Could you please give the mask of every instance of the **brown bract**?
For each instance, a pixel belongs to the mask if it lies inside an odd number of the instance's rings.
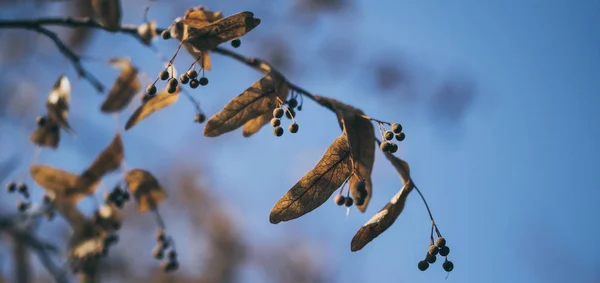
[[[173,104],[178,101],[180,91],[180,87],[178,84],[176,92],[171,94],[165,89],[138,107],[126,123],[125,130],[128,130],[153,113],[157,111],[167,107]]]
[[[61,75],[56,81],[47,99],[46,104],[46,108],[49,120],[51,120],[61,127],[69,132],[74,132],[68,121],[68,112],[70,107],[71,87],[69,79],[65,75]]]
[[[270,222],[276,224],[282,221],[287,221],[298,218],[320,206],[330,198],[331,196],[343,183],[351,175],[351,168],[350,151],[346,137],[342,134],[332,143],[316,166],[299,180],[273,207],[270,214]]]
[[[47,147],[55,149],[58,147],[60,139],[60,129],[57,123],[49,119],[48,118],[44,125],[38,126],[34,132],[30,135],[30,141],[39,146],[43,147]]]
[[[404,161],[396,157],[390,153],[384,153],[388,159],[396,169],[404,182],[404,185],[400,191],[391,199],[389,203],[360,228],[353,238],[351,244],[351,251],[358,251],[390,227],[396,220],[403,210],[408,196],[414,187],[410,177],[410,170],[408,164]]]
[[[188,37],[189,26],[192,29],[198,29],[203,27],[224,17],[222,12],[215,12],[209,11],[202,7],[198,8],[191,8],[186,11],[185,17],[172,27],[172,33],[183,45],[183,46],[194,59],[203,58],[200,62],[202,67],[206,70],[211,70],[211,59],[208,51],[205,51],[194,48],[189,42],[183,42],[183,39]]]
[[[244,136],[249,136],[257,131],[264,125],[263,120],[254,120],[261,117],[272,111],[277,105],[277,97],[285,99],[288,93],[288,85],[283,76],[276,72],[272,72],[260,80],[256,82],[249,88],[225,105],[223,109],[210,118],[204,129],[204,135],[208,137],[215,137],[234,130],[248,123],[248,128],[245,127]]]
[[[137,207],[139,214],[153,209],[165,199],[166,199],[167,195],[154,176],[150,173],[141,169],[133,169],[126,174],[125,180],[129,189],[132,193],[137,203]]]
[[[104,175],[118,169],[123,161],[124,157],[124,151],[123,142],[120,134],[117,133],[111,142],[96,158],[93,162],[78,178],[76,187],[76,192],[81,194],[88,195],[92,194],[97,186],[96,185]]]
[[[122,58],[110,60],[115,67],[121,68],[121,72],[112,87],[107,97],[101,106],[101,111],[105,113],[112,113],[121,111],[130,103],[133,98],[141,89],[141,85],[138,76],[138,70],[131,63],[129,59]]]
[[[335,111],[339,124],[348,140],[352,155],[352,159],[355,173],[359,173],[352,176],[349,183],[351,189],[354,183],[364,179],[367,195],[363,204],[357,207],[361,212],[365,212],[366,209],[372,196],[372,183],[371,176],[374,163],[375,153],[375,145],[374,128],[370,120],[366,119],[363,111],[343,103],[331,98],[316,95],[315,100],[323,106]],[[353,198],[360,196],[359,192],[352,191]]]
[[[157,33],[156,28],[157,28],[155,19],[151,21],[147,22],[142,24],[143,25],[138,26],[137,30],[138,34],[141,39],[141,40],[145,45],[150,46],[153,39],[157,37]]]
[[[72,173],[46,165],[32,165],[30,168],[30,172],[32,179],[48,192],[49,194],[54,196],[56,201],[59,202],[69,203],[67,206],[75,205],[79,200],[85,196],[85,194],[73,193],[77,185],[78,176]],[[95,183],[91,189],[94,190],[98,183]]]
[[[98,19],[103,26],[109,31],[118,31],[120,27],[122,14],[120,0],[91,0],[92,5],[95,14]]]
[[[184,38],[184,41],[190,44],[198,50],[210,50],[216,47],[220,44],[242,36],[254,29],[254,28],[260,24],[260,19],[254,18],[254,14],[251,12],[242,12],[219,20],[199,28],[195,28],[190,26],[187,27],[187,37]]]

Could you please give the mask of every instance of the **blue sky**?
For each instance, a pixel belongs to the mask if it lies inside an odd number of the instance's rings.
[[[450,257],[456,267],[445,282],[600,282],[600,256],[594,245],[600,213],[600,186],[598,141],[600,134],[596,109],[600,104],[600,1],[463,1],[359,1],[353,9],[357,18],[325,21],[308,34],[299,34],[298,38],[324,38],[334,33],[351,34],[361,55],[384,51],[401,54],[429,74],[419,87],[425,97],[435,83],[456,69],[465,70],[473,76],[477,85],[477,98],[458,124],[445,125],[432,121],[424,101],[405,103],[396,99],[391,104],[375,94],[351,73],[334,79],[320,68],[309,68],[287,78],[314,93],[330,96],[360,107],[372,117],[403,123],[407,136],[398,154],[410,163],[413,178],[427,197],[436,219],[452,250]],[[438,262],[426,272],[420,272],[415,265],[424,257],[428,244],[429,222],[423,205],[416,194],[410,196],[405,210],[393,227],[356,254],[348,250],[353,234],[400,189],[400,181],[383,156],[377,152],[374,176],[374,195],[366,215],[353,210],[346,220],[345,211],[329,203],[300,219],[276,225],[269,224],[268,217],[271,206],[311,168],[339,133],[334,115],[309,101],[298,116],[301,132],[275,139],[268,126],[252,138],[244,139],[239,131],[216,138],[202,138],[202,127],[192,124],[193,108],[182,99],[178,104],[148,119],[125,135],[129,163],[150,168],[173,158],[197,159],[210,174],[209,183],[227,199],[239,221],[251,234],[251,241],[264,243],[297,230],[309,235],[313,242],[323,246],[313,251],[325,261],[332,261],[340,282],[443,282],[445,275]],[[210,73],[211,84],[197,92],[209,117],[261,75],[227,58],[214,56],[214,71]],[[130,54],[134,63],[154,76],[162,65],[149,50],[139,50],[139,43],[123,37],[102,36],[96,38],[88,51],[89,55]],[[89,117],[86,121],[72,123],[77,128],[89,123],[101,126],[112,122],[112,118],[91,113],[103,97],[93,95],[87,83],[80,82],[76,86],[82,92],[90,92],[72,100],[89,105],[73,110],[73,117]],[[74,168],[84,166],[89,160],[75,155],[67,161],[58,153],[49,155],[47,161]],[[300,61],[313,54],[314,44],[310,41],[290,39]],[[235,0],[207,6],[232,14],[257,4],[251,2],[235,5]],[[259,53],[251,33],[245,37],[239,52],[250,57]],[[65,143],[95,152],[111,139],[107,136],[96,144],[80,145],[74,140]],[[100,77],[110,82],[117,72],[100,66]],[[139,23],[140,16],[131,9],[124,14],[126,22]],[[176,47],[173,41],[158,46],[167,55]],[[171,22],[167,15],[156,18],[162,27]],[[146,148],[162,148],[149,157]],[[257,29],[270,29],[268,18]],[[168,9],[168,4],[157,2],[155,8]],[[255,273],[246,282],[261,282]],[[181,57],[179,64],[187,67],[188,58]],[[364,74],[363,66],[356,64],[357,73]],[[53,77],[43,79],[49,87]]]

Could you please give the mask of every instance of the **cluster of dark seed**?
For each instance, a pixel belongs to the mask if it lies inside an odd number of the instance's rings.
[[[123,208],[124,204],[128,202],[129,201],[131,197],[129,191],[124,189],[119,186],[115,186],[115,188],[110,193],[106,195],[105,199],[105,203],[110,204],[112,204],[121,209]]]
[[[203,76],[198,79],[198,73],[195,69],[191,69],[186,72],[186,73],[181,75],[179,79],[179,81],[183,84],[188,84],[189,82],[189,86],[193,89],[195,89],[199,86],[206,86],[209,82],[207,77]]]
[[[446,240],[442,237],[438,237],[435,242],[435,244],[432,242],[427,252],[425,260],[419,261],[418,266],[419,270],[424,271],[428,269],[429,265],[436,262],[436,256],[439,255],[446,258],[442,266],[445,271],[448,272],[452,271],[454,267],[453,262],[449,261],[447,257],[450,251],[449,247],[446,244]]]
[[[359,193],[354,200],[350,195],[344,196],[342,195],[342,191],[334,198],[334,202],[339,206],[343,205],[350,208],[353,204],[359,206],[363,205],[365,201],[367,194],[366,187],[366,183],[363,181],[360,181],[352,183],[351,191],[355,191]]]
[[[155,259],[162,260],[165,258],[165,251],[166,253],[166,260],[162,262],[161,267],[166,272],[176,271],[179,267],[179,263],[177,257],[177,253],[174,247],[171,247],[170,238],[166,235],[165,231],[161,229],[161,230],[157,231],[156,236],[157,246],[153,250],[153,255]]]
[[[195,116],[194,122],[200,124],[204,123],[206,121],[206,117],[204,113],[197,113]]]
[[[298,132],[299,126],[294,119],[295,115],[295,111],[291,105],[297,106],[297,100],[293,99],[288,102],[288,106],[284,111],[284,107],[279,107],[273,110],[273,117],[270,124],[274,127],[273,131],[274,135],[279,137],[283,135],[284,130],[281,126],[281,118],[285,115],[288,119],[292,119],[292,123],[288,127],[289,132],[294,134]],[[296,101],[292,104],[291,101]]]
[[[10,182],[7,186],[6,188],[8,193],[13,193],[18,192],[21,196],[25,198],[25,200],[19,200],[17,203],[17,207],[18,211],[23,212],[27,211],[31,206],[29,187],[24,183],[17,184],[16,182]]]
[[[393,138],[395,137],[397,141],[403,141],[405,138],[405,134],[402,130],[402,126],[398,123],[394,123],[391,127],[391,131],[387,130],[384,132],[382,137],[384,141],[380,144],[380,148],[383,152],[387,152],[394,153],[398,150],[398,146],[397,144],[392,142]]]

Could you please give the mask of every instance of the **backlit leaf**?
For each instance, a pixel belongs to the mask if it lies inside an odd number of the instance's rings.
[[[47,191],[49,194],[61,199],[70,203],[78,203],[76,202],[86,195],[80,194],[76,194],[70,193],[76,188],[78,176],[72,173],[46,165],[32,165],[30,168],[30,173],[34,181]]]
[[[204,9],[192,9],[187,11],[184,17],[184,24],[193,28],[199,29],[211,23],[224,18],[223,13],[219,11],[220,12],[215,12]]]
[[[178,84],[176,93],[171,94],[165,89],[158,94],[147,101],[140,106],[136,110],[129,119],[126,124],[125,130],[128,130],[153,113],[157,111],[167,107],[175,103],[179,97],[180,87]]]
[[[367,196],[366,196],[363,204],[357,207],[361,212],[365,212],[372,196],[372,183],[371,176],[374,163],[375,153],[375,146],[374,128],[370,120],[363,118],[365,112],[331,98],[320,96],[315,96],[315,100],[322,105],[332,110],[334,110],[338,118],[339,123],[347,137],[352,154],[352,158],[355,169],[364,180],[366,185]],[[349,187],[353,189],[353,184],[360,181],[359,177],[355,175],[349,180]],[[355,199],[360,196],[359,192],[352,190],[352,194]]]
[[[188,9],[188,10],[183,18],[180,17],[176,19],[171,26],[170,31],[173,37],[182,42],[183,46],[193,58],[197,59],[201,58],[200,63],[203,68],[208,71],[211,70],[211,59],[208,51],[199,50],[195,48],[188,42],[182,41],[188,37],[189,26],[200,28],[223,18],[222,12],[211,12],[201,7],[195,8],[197,7]],[[190,25],[186,24],[187,21]]]
[[[274,206],[271,211],[270,218],[271,223],[276,224],[282,221],[288,221],[302,216],[318,207],[328,200],[331,196],[343,183],[351,175],[351,168],[350,151],[346,137],[342,134],[332,143],[316,166],[299,180]]]
[[[244,137],[249,137],[254,134],[258,132],[264,125],[269,123],[273,117],[273,110],[278,106],[274,103],[271,108],[267,110],[264,114],[245,123],[243,129],[243,133],[242,131]],[[277,97],[283,101],[287,98],[289,90],[287,83],[283,84],[277,92]]]
[[[126,173],[125,180],[129,189],[132,193],[137,203],[137,207],[139,214],[155,208],[167,197],[167,195],[154,176],[150,173],[141,169],[134,169]]]
[[[95,186],[100,180],[106,174],[119,169],[124,158],[124,153],[123,142],[120,134],[116,134],[110,144],[100,153],[89,167],[82,173],[78,179],[76,188],[78,193],[80,193],[88,195],[93,193],[96,186]]]
[[[287,84],[284,78],[274,72],[271,73],[252,85],[252,86],[229,102],[222,110],[210,118],[204,129],[204,135],[210,137],[215,137],[234,130],[245,124],[249,121],[259,117],[275,108],[276,106],[276,98],[283,94],[287,95]]]
[[[135,95],[142,88],[138,76],[138,70],[131,63],[128,59],[116,59],[112,61],[113,65],[121,69],[121,72],[117,79],[113,85],[101,107],[101,112],[108,113],[118,112],[124,109],[131,101]]]
[[[47,99],[46,103],[46,107],[48,114],[48,119],[54,122],[66,130],[72,132],[73,130],[70,125],[68,121],[68,111],[70,107],[71,91],[71,86],[69,80],[66,76],[62,75],[57,79]]]
[[[91,0],[95,15],[103,26],[110,31],[117,31],[120,27],[122,14],[120,0]]]
[[[58,147],[60,139],[60,130],[58,125],[49,119],[47,119],[44,125],[37,127],[30,137],[30,141],[39,146],[43,147],[47,147],[55,149]]]
[[[242,12],[219,20],[200,28],[187,27],[187,37],[184,38],[184,41],[189,43],[198,50],[211,50],[220,44],[240,37],[251,31],[260,24],[260,19],[254,18],[254,14],[250,12]]]

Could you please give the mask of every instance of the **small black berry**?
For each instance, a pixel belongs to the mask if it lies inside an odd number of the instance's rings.
[[[396,135],[396,140],[401,141],[403,141],[405,138],[405,133],[402,132]]]
[[[346,197],[345,200],[344,204],[347,208],[348,207],[352,206],[354,202],[352,197]]]
[[[393,139],[394,137],[394,133],[391,131],[385,131],[383,137],[384,135],[384,139],[388,141]]]
[[[164,253],[163,249],[159,246],[153,249],[153,253],[152,253],[154,258],[159,259],[159,260],[164,258]]]
[[[130,200],[130,193],[127,191],[123,191],[122,196],[123,201],[126,202]]]
[[[424,271],[428,269],[429,265],[429,263],[427,261],[423,260],[418,263],[418,266],[419,270]]]
[[[380,148],[383,152],[387,152],[390,151],[391,145],[392,144],[386,141],[385,141],[380,144]]]
[[[155,235],[155,239],[159,242],[166,242],[166,235],[164,231],[162,230],[158,230],[160,231],[157,231]]]
[[[231,41],[231,43],[232,47],[236,48],[240,47],[241,43],[241,40],[239,39],[235,39]]]
[[[44,195],[43,198],[43,203],[46,204],[46,205],[51,203],[52,202],[52,198],[48,195]]]
[[[394,153],[397,152],[398,148],[398,145],[394,143],[390,143],[390,150],[389,148],[390,153]]]
[[[182,74],[180,77],[180,82],[181,84],[185,84],[189,83],[190,79],[186,74]]]
[[[12,182],[8,184],[6,188],[9,193],[14,193],[17,189],[17,184],[13,182]]]
[[[39,116],[37,117],[36,118],[36,124],[40,127],[44,126],[46,124],[47,120],[47,118],[43,116]]]
[[[272,118],[270,123],[272,123],[270,124],[274,127],[276,127],[281,125],[281,120],[278,118]]]
[[[442,266],[445,271],[447,272],[451,272],[453,270],[454,266],[452,262],[446,260],[443,264]]]
[[[186,74],[187,74],[187,75],[190,79],[194,79],[197,78],[198,74],[196,71],[197,70],[192,69],[190,70],[188,70]]]
[[[172,79],[169,79],[168,83],[169,87],[176,87],[178,84],[178,80],[174,78],[170,78]]]
[[[204,122],[205,122],[206,118],[206,116],[202,113],[197,113],[195,117],[195,121],[196,123],[200,123],[200,124]]]
[[[167,253],[167,257],[171,260],[175,260],[177,258],[177,254],[175,250],[169,250],[168,255]]]
[[[400,124],[396,123],[394,123],[391,128],[392,128],[393,133],[398,134],[402,132],[402,126]]]
[[[446,241],[445,238],[441,237],[438,237],[435,242],[435,246],[438,246],[436,247],[441,248],[445,246],[446,245]]]
[[[205,86],[207,85],[209,81],[208,82],[208,78],[204,77],[201,77],[199,81],[200,85]]]
[[[172,94],[176,92],[177,90],[177,86],[174,86],[170,85],[167,90],[168,93]]]
[[[170,76],[169,72],[166,70],[162,70],[159,74],[159,78],[162,80],[167,80]]]
[[[449,254],[450,250],[448,246],[442,246],[444,247],[439,248],[439,253],[440,255],[445,257],[446,256]]]
[[[298,106],[298,102],[295,98],[291,98],[287,103],[290,108],[294,108]]]
[[[199,81],[196,79],[191,79],[189,83],[190,87],[193,89],[197,88],[199,85]]]
[[[428,249],[428,253],[432,255],[437,255],[438,253],[438,247],[434,245],[431,245]]]
[[[146,90],[146,94],[151,95],[155,95],[157,91],[157,90],[156,86],[153,84],[151,85],[149,85]]]
[[[299,127],[297,123],[293,123],[289,125],[289,131],[292,133],[297,133],[299,129]]]
[[[20,200],[17,203],[17,209],[21,212],[22,212],[26,211],[29,207],[29,203],[24,202]]]
[[[302,105],[301,105],[297,107],[298,112],[299,111],[302,111]]]
[[[273,112],[273,116],[276,118],[282,118],[284,114],[284,110],[281,108],[275,108]]]
[[[161,32],[161,37],[165,40],[167,40],[171,38],[171,34],[169,30],[165,30]]]
[[[291,119],[295,117],[295,113],[294,109],[290,109],[292,108],[288,109],[288,111],[285,111],[285,114],[288,119]]]
[[[340,206],[344,205],[345,201],[345,197],[343,195],[339,194],[335,196],[334,201],[336,204],[336,205]]]
[[[28,193],[28,188],[26,184],[23,183],[18,186],[18,192],[22,194],[24,194]]]
[[[280,126],[278,126],[274,128],[273,131],[274,134],[279,137],[283,135],[284,131],[282,127]]]
[[[368,193],[366,189],[366,182],[361,180],[357,182],[352,182],[351,187],[351,191],[356,192],[359,194],[358,196],[363,199],[366,198],[366,197]]]
[[[162,263],[162,267],[165,272],[171,272],[177,270],[179,267],[179,263],[176,261],[167,261],[169,262],[164,262]]]
[[[436,257],[435,255],[430,255],[432,254],[427,253],[426,258],[425,260],[429,263],[431,264],[435,263],[437,258]]]

